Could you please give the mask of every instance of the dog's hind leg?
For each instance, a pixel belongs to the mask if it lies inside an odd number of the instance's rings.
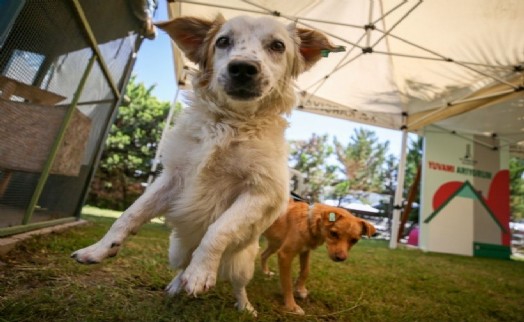
[[[257,312],[249,301],[247,296],[246,287],[253,276],[254,272],[254,264],[256,256],[258,252],[258,242],[254,242],[239,252],[233,255],[229,262],[230,263],[223,263],[227,266],[225,268],[225,273],[230,275],[229,278],[232,284],[235,297],[237,301],[235,305],[239,311],[249,311],[253,316],[257,317]]]
[[[184,272],[185,266],[186,268],[191,259],[191,250],[197,247],[181,243],[183,242],[177,235],[175,231],[173,231],[170,236],[169,257],[169,263],[173,269],[181,269],[180,271],[173,279],[166,288],[166,292],[171,296],[178,294],[182,290],[183,286],[181,278]]]
[[[295,314],[304,315],[304,311],[295,301],[293,294],[292,271],[292,267],[291,267],[294,256],[294,253],[281,250],[278,253],[278,258],[280,278],[281,286],[283,294],[284,300],[284,304],[287,310]]]
[[[272,242],[268,240],[268,245],[261,255],[261,265],[263,273],[268,276],[273,276],[275,273],[269,270],[268,261],[269,257],[273,254],[279,249],[280,245],[277,243]]]
[[[192,244],[186,240],[185,244],[182,238],[178,236],[177,231],[173,230],[170,235],[170,242],[169,246],[168,255],[170,266],[174,269],[181,269],[187,267],[191,259],[191,254],[192,250],[196,248],[198,244],[197,240]],[[196,231],[192,234],[199,235]]]
[[[182,289],[182,282],[181,278],[185,270],[181,270],[166,287],[165,291],[167,292],[169,296],[174,296],[179,293]]]
[[[130,233],[136,233],[141,226],[153,218],[163,213],[167,210],[174,195],[177,191],[181,181],[173,177],[164,173],[145,191],[143,195],[136,200],[115,222],[110,229],[102,239],[96,243],[88,247],[78,250],[70,256],[81,263],[88,264],[97,263],[108,257],[112,257],[116,255],[125,239]]]
[[[295,294],[300,298],[304,299],[308,296],[308,291],[305,285],[306,280],[309,274],[310,268],[309,263],[310,251],[305,251],[300,254],[300,272],[295,284]]]

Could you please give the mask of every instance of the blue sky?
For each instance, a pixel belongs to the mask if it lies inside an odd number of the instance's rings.
[[[139,52],[136,64],[133,72],[137,77],[138,81],[142,82],[148,87],[155,84],[154,95],[161,100],[173,101],[176,90],[172,53],[170,42],[170,38],[164,32],[158,32],[157,37],[153,40],[144,40]],[[344,144],[347,143],[355,128],[363,127],[375,131],[381,142],[390,141],[390,146],[389,153],[398,157],[400,153],[401,137],[401,132],[356,123],[344,120],[328,117],[321,116],[309,113],[294,111],[291,117],[288,118],[290,125],[285,136],[290,140],[306,140],[314,133],[321,135],[327,133],[330,137],[330,141],[335,137]],[[154,18],[155,21],[167,20],[166,0],[161,0]]]

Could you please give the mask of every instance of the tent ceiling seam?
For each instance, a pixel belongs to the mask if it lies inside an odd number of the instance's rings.
[[[458,115],[452,113],[457,105],[467,103],[476,101],[494,99],[487,102],[482,103],[473,108],[476,109],[483,108],[487,106],[492,105],[495,101],[499,100],[504,99],[504,96],[513,95],[519,90],[512,90],[500,91],[487,95],[480,96],[468,98],[462,98],[458,99],[454,101],[446,102],[444,106],[438,107],[432,110],[431,109],[421,112],[412,115],[412,117],[417,115],[424,114],[424,115],[418,117],[414,120],[409,123],[409,127],[412,129],[419,129],[426,123],[428,119],[434,118],[440,114],[445,113],[451,111],[452,115],[449,115],[445,118],[440,120],[443,120]],[[497,86],[503,86],[504,84],[500,85],[494,85]],[[498,99],[497,97],[502,97]],[[467,97],[469,94],[465,96]],[[434,123],[434,121],[430,123]]]
[[[383,20],[389,15],[393,12],[395,11],[407,3],[408,3],[408,0],[404,0],[396,6],[394,7],[384,14],[382,16],[371,23],[372,25],[376,25],[379,21]]]
[[[373,6],[374,2],[373,0],[369,0],[370,2],[369,10],[368,19],[369,24],[365,27],[366,41],[366,47],[368,47],[370,46],[371,38],[371,33],[373,28],[374,30],[374,27],[372,23]],[[369,29],[368,27],[369,25]]]
[[[384,34],[371,46],[372,48],[374,47],[387,36],[403,21],[422,3],[422,0],[418,0],[420,1],[417,3],[411,8],[395,23],[393,25],[388,31],[382,33]]]
[[[351,42],[348,40],[333,34],[327,31],[311,25],[307,23],[303,22],[305,21],[309,21],[309,19],[303,19],[299,17],[294,17],[281,14],[278,15],[278,16],[294,22],[300,23],[306,27],[313,29],[322,31],[324,34],[328,35],[333,38],[341,41],[345,43],[362,49],[363,47]],[[254,3],[252,1],[246,0],[241,0],[241,1],[267,11],[267,13],[269,13],[276,12],[269,9]],[[362,29],[362,26],[358,27]]]
[[[369,45],[370,41],[370,37],[372,29],[375,29],[373,24],[373,28],[368,28],[364,27],[365,32],[364,33],[357,42],[358,43],[352,45],[352,50],[357,47],[362,49],[362,53],[352,58],[346,62],[342,64],[343,60],[349,56],[349,52],[344,56],[331,72],[327,74],[323,77],[312,84],[305,89],[306,91],[310,89],[315,86],[317,87],[309,94],[309,98],[310,97],[316,94],[329,77],[346,66],[350,63],[354,61],[364,54],[373,52],[373,48],[389,34],[395,28],[413,12],[422,2],[422,0],[420,0],[412,7],[386,32],[382,31],[383,35],[370,47]],[[398,5],[387,13],[376,20],[377,22],[382,20],[395,9],[400,7],[408,1],[404,1],[404,2]],[[371,21],[372,17],[373,4],[373,0],[370,0],[369,21]],[[359,45],[362,40],[367,34],[367,46],[363,47],[359,46]],[[252,3],[248,0],[242,0],[247,3]],[[340,39],[343,41],[350,43],[351,42]]]
[[[297,16],[293,17],[285,15],[283,15],[279,12],[275,10],[271,10],[268,8],[253,2],[249,0],[240,0],[245,3],[246,3],[263,10],[268,14],[273,15],[278,12],[278,16],[292,21],[296,21],[298,20],[314,22],[330,24],[355,28],[362,28],[362,26],[344,23],[332,22],[324,20],[308,18],[304,17]]]
[[[467,99],[460,99],[446,103],[447,107],[452,106],[458,104],[469,102],[486,99],[492,98],[505,95],[510,94],[515,92],[515,90],[506,90],[508,91],[504,91],[493,93],[493,94],[476,97]]]
[[[421,46],[413,43],[401,37],[396,36],[392,34],[388,35],[396,39],[404,42],[410,45],[439,57],[444,61],[450,62],[458,65],[465,68],[482,75],[493,79],[499,82],[515,88],[514,85],[498,77],[481,71],[469,66],[465,63],[458,61],[440,54],[427,48]],[[377,29],[378,32],[384,32],[384,31]],[[386,54],[392,54],[391,52]]]
[[[515,66],[499,66],[479,63],[459,61],[447,58],[431,57],[427,56],[413,55],[401,53],[387,52],[375,50],[372,52],[380,54],[409,58],[438,61],[445,62],[455,62],[466,65],[470,65],[489,68],[495,69],[515,71]]]

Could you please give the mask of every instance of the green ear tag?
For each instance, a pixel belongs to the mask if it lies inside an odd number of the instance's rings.
[[[339,46],[333,49],[322,49],[320,53],[321,53],[321,56],[325,58],[328,57],[329,53],[334,52],[344,52],[346,50],[344,46]]]
[[[332,212],[330,213],[329,214],[329,221],[331,222],[335,222],[336,220],[336,214]]]

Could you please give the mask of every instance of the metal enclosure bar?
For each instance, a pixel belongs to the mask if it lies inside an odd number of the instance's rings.
[[[55,140],[52,145],[50,153],[45,163],[36,187],[23,218],[22,225],[27,225],[29,222],[34,212],[35,207],[39,199],[45,184],[48,178],[54,161],[65,136],[66,131],[70,123],[77,104],[81,96],[84,87],[91,71],[97,58],[95,54],[93,54],[90,59],[88,64],[83,74],[73,98],[70,106],[65,115]]]
[[[25,225],[20,225],[11,227],[7,227],[0,229],[0,238],[3,237],[22,233],[30,231],[37,229],[63,224],[71,222],[78,220],[73,217],[64,218],[53,220],[42,222],[32,223]]]
[[[88,40],[93,51],[98,59],[98,62],[101,68],[103,73],[107,80],[115,97],[120,100],[120,93],[117,86],[114,81],[107,65],[98,47],[98,44],[93,32],[82,8],[78,0],[73,0],[74,6],[80,20],[82,26],[87,35]]]
[[[75,217],[80,218],[83,205],[84,205],[87,198],[90,187],[89,183],[91,183],[98,167],[99,166],[103,151],[105,147],[105,143],[109,135],[111,129],[111,125],[115,119],[118,108],[122,102],[126,88],[132,73],[137,57],[137,52],[141,45],[144,38],[139,36],[135,41],[135,45],[128,61],[119,96],[112,108],[111,114],[107,119],[104,125],[104,135],[100,137],[100,140],[96,152],[94,153],[93,160],[87,176],[88,179],[82,190],[82,194],[75,211]]]

